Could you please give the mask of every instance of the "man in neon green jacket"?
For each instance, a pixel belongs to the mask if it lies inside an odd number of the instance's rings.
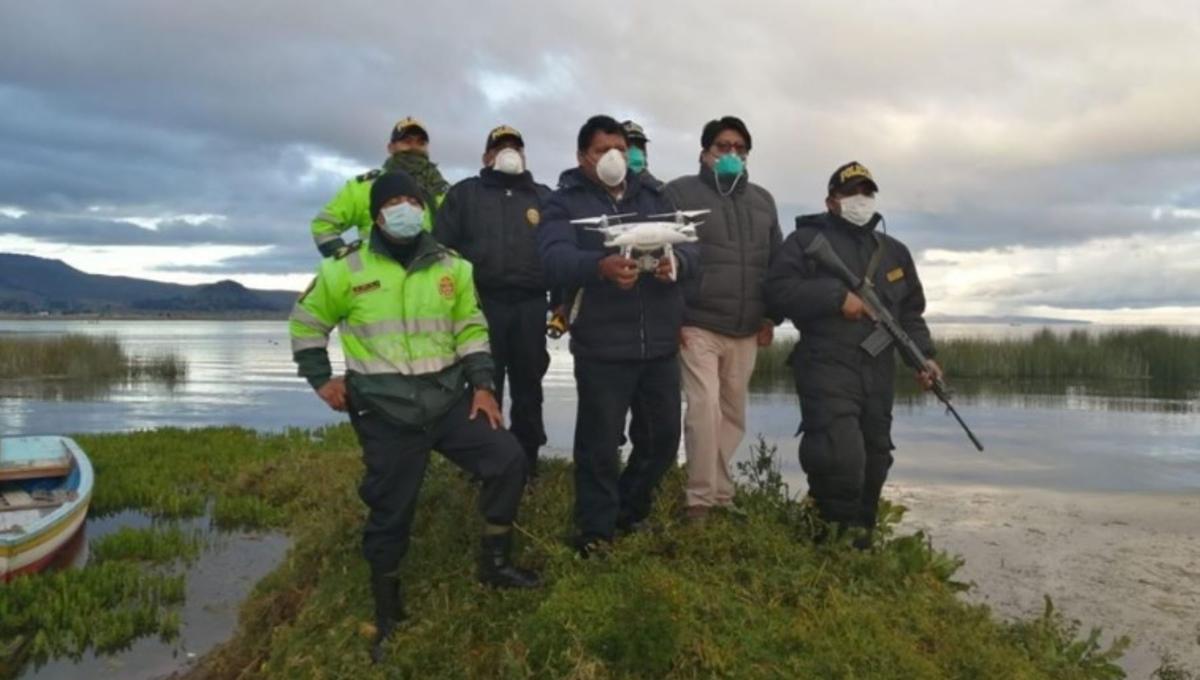
[[[348,413],[362,447],[366,471],[358,493],[369,509],[363,540],[364,555],[370,565],[377,631],[371,657],[381,659],[384,643],[404,613],[397,571],[408,547],[410,529],[430,450],[435,449],[483,482],[478,503],[485,523],[478,577],[486,586],[527,588],[539,585],[538,576],[511,563],[512,530],[527,474],[524,451],[512,434],[502,428],[502,417],[495,398],[487,323],[478,305],[470,263],[437,243],[422,227],[423,193],[415,179],[399,171],[382,174],[372,185],[369,210],[375,221],[368,243],[346,246],[342,253],[323,260],[316,279],[297,302],[289,321],[294,357],[300,372],[330,407]],[[326,349],[329,333],[338,326],[348,374],[334,378]]]
[[[342,233],[354,227],[360,239],[366,240],[373,223],[369,210],[371,185],[381,174],[395,170],[404,171],[415,179],[427,198],[423,201],[428,209],[424,219],[424,227],[427,232],[432,228],[432,214],[441,203],[448,189],[449,185],[428,155],[429,135],[423,124],[414,118],[406,117],[394,126],[387,148],[389,155],[382,168],[369,171],[350,179],[336,195],[324,206],[311,223],[312,238],[324,258],[333,255],[346,245]]]

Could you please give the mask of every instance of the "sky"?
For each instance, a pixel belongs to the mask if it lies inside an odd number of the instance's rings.
[[[880,184],[879,203],[890,233],[910,245],[926,288],[930,314],[1037,315],[1117,323],[1189,323],[1200,310],[1200,8],[1196,0],[985,2],[867,0],[850,5],[798,1],[725,3],[667,0],[653,2],[325,3],[268,0],[189,3],[43,0],[35,3],[5,2],[0,23],[0,250],[61,259],[85,271],[193,283],[230,278],[254,287],[301,289],[318,264],[308,222],[349,177],[382,164],[391,124],[407,114],[423,119],[431,133],[431,155],[451,181],[477,173],[487,130],[504,122],[524,132],[530,168],[547,185],[575,161],[575,136],[584,119],[598,112],[639,121],[648,132],[650,169],[663,180],[697,171],[700,129],[711,118],[737,114],[753,134],[748,176],[774,194],[788,234],[795,215],[823,210],[824,186],[834,167],[853,159],[868,165]]]

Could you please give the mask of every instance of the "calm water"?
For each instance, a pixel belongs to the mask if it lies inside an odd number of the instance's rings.
[[[894,437],[898,447],[894,479],[1099,490],[1200,489],[1200,402],[1194,399],[1163,399],[1150,396],[1099,396],[1080,390],[1040,393],[1034,387],[1019,394],[963,388],[960,410],[987,448],[986,453],[975,452],[952,419],[932,399],[906,399],[897,404]],[[58,334],[68,332],[117,335],[132,354],[142,356],[174,351],[189,361],[188,380],[174,387],[151,384],[117,385],[85,401],[48,398],[0,397],[0,432],[7,435],[128,430],[166,426],[238,425],[272,431],[291,426],[309,427],[341,422],[344,417],[327,409],[293,372],[285,323],[277,321],[40,321],[0,321],[0,333]],[[546,380],[547,424],[551,453],[567,454],[571,446],[575,399],[571,358],[563,343],[552,344],[552,365]],[[748,434],[760,434],[781,448],[788,471],[799,476],[794,435],[800,416],[793,394],[762,392],[751,397]],[[937,336],[1011,336],[1034,332],[1037,326],[943,325],[934,329]],[[341,361],[334,342],[335,366]]]

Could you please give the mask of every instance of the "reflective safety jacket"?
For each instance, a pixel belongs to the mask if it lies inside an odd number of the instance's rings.
[[[322,256],[328,257],[333,255],[346,245],[342,237],[342,233],[352,228],[357,229],[359,240],[367,241],[373,221],[370,214],[370,191],[374,181],[383,171],[377,169],[359,175],[347,181],[343,187],[322,209],[311,222],[312,237]],[[425,231],[431,231],[433,223],[433,214],[444,198],[444,194],[439,194],[434,199],[435,205],[425,210]]]
[[[328,335],[337,326],[345,358],[350,408],[375,410],[401,426],[426,428],[464,396],[465,386],[492,388],[494,369],[489,347],[487,322],[479,308],[470,263],[439,244],[429,234],[422,234],[411,263],[405,268],[388,253],[382,243],[351,245],[336,257],[323,259],[316,278],[294,306],[288,324],[298,373],[318,389],[333,376],[327,351]]]

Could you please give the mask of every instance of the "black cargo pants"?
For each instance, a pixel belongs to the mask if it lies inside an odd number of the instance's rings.
[[[427,429],[403,428],[361,404],[351,404],[350,418],[363,450],[363,461],[366,468],[358,492],[369,511],[363,535],[363,552],[373,571],[389,574],[395,572],[408,549],[412,522],[431,449],[435,449],[458,466],[483,482],[479,497],[479,511],[488,524],[506,527],[514,522],[524,488],[526,472],[525,458],[515,438],[507,430],[493,430],[483,414],[469,420],[471,397],[469,391],[443,416]]]
[[[543,393],[542,382],[549,365],[546,338],[547,303],[545,292],[514,289],[480,291],[481,304],[489,326],[489,340],[495,365],[496,395],[503,407],[504,387],[507,380],[511,399],[509,414],[510,430],[523,447],[530,471],[535,472],[539,449],[547,442],[543,417]]]
[[[848,527],[875,528],[880,496],[893,462],[891,429],[894,394],[894,359],[890,351],[875,359],[864,358],[856,367],[845,363],[826,363],[810,356],[808,361],[802,349],[794,365],[802,415],[799,459],[809,483],[809,492],[825,521]]]

